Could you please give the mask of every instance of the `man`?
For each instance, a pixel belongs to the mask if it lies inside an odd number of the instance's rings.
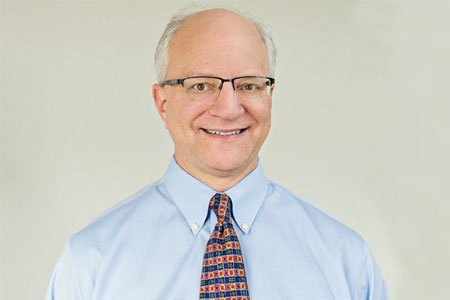
[[[355,233],[310,203],[267,179],[258,160],[258,153],[270,129],[272,95],[275,85],[273,77],[275,53],[270,35],[261,25],[234,12],[222,9],[214,9],[173,17],[159,43],[155,59],[159,83],[152,87],[156,107],[174,143],[175,155],[164,178],[118,204],[71,238],[56,266],[46,299],[256,299],[388,299],[382,276],[364,241]]]

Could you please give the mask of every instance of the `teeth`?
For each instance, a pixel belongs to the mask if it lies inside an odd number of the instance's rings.
[[[209,130],[205,129],[205,131],[211,134],[214,134],[222,136],[229,136],[241,133],[243,131],[239,129],[239,130],[232,131],[228,132],[224,132]]]

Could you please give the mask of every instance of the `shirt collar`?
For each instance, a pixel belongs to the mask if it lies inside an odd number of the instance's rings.
[[[207,218],[209,201],[217,192],[201,182],[183,170],[172,157],[171,162],[165,174],[163,182],[170,197],[178,207],[185,218],[193,234],[197,235]],[[233,212],[234,220],[244,233],[248,233],[260,208],[267,193],[268,185],[268,180],[264,174],[260,161],[258,161],[257,167],[237,184],[224,192],[233,200]]]

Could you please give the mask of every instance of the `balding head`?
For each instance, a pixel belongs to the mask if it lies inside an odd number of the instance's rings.
[[[197,13],[186,18],[175,34],[169,46],[169,60],[166,70],[166,78],[178,78],[187,76],[208,75],[221,76],[225,78],[229,78],[246,75],[260,75],[269,76],[270,74],[267,50],[262,39],[254,25],[244,17],[231,11],[220,9],[214,9]]]
[[[167,69],[169,63],[170,53],[170,45],[177,32],[185,25],[196,23],[200,25],[196,28],[200,28],[215,26],[219,26],[219,23],[224,24],[221,26],[228,26],[231,32],[231,25],[235,25],[232,20],[235,20],[252,25],[255,31],[253,33],[261,39],[265,47],[268,59],[269,71],[270,75],[274,76],[276,60],[276,50],[270,33],[264,25],[253,17],[251,17],[246,14],[239,13],[233,10],[216,8],[204,10],[197,9],[183,10],[176,14],[172,17],[159,41],[155,55],[155,66],[158,83],[162,83],[166,79]]]

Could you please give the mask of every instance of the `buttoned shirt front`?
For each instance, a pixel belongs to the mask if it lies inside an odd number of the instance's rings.
[[[206,244],[217,220],[215,214],[210,212],[208,204],[215,191],[188,174],[173,159],[163,179],[146,187],[134,195],[118,204],[93,221],[85,228],[71,237],[55,267],[46,300],[107,300],[198,299],[203,256]],[[266,179],[260,163],[257,168],[240,182],[225,192],[233,201],[233,223],[241,245],[245,265],[250,296],[251,300],[296,299],[314,300],[339,299],[370,300],[387,299],[387,292],[382,275],[366,244],[359,235],[305,199]]]

